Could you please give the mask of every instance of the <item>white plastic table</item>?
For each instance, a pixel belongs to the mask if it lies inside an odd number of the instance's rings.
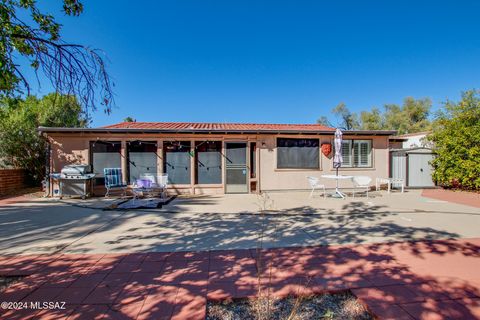
[[[376,178],[376,191],[380,190],[380,185],[383,184],[387,184],[387,189],[389,194],[393,185],[398,184],[400,184],[402,194],[404,191],[404,185],[405,187],[404,179],[396,178]]]
[[[336,195],[338,195],[340,198],[345,199],[346,195],[339,190],[338,183],[339,180],[344,180],[351,179],[354,177],[352,176],[342,175],[326,174],[328,175],[324,175],[320,176],[323,178],[330,179],[335,179],[336,181],[336,186],[335,193],[331,196]]]

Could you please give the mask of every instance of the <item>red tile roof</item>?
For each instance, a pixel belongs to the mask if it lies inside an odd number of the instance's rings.
[[[174,130],[185,131],[191,130],[196,131],[280,131],[307,132],[330,131],[336,130],[333,128],[318,124],[264,124],[242,123],[203,123],[181,122],[123,122],[102,127],[108,129],[132,129],[163,130],[176,131]]]

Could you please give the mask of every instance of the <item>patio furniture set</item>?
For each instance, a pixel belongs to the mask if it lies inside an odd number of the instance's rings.
[[[351,180],[353,185],[353,197],[355,198],[356,190],[365,191],[367,198],[369,197],[370,185],[372,178],[367,176],[334,175],[322,175],[321,178],[328,179],[332,179],[336,180],[336,186],[335,190],[331,195],[332,197],[345,199],[346,195],[345,193],[341,191],[338,185],[338,180]],[[380,190],[381,185],[386,184],[387,186],[388,193],[392,192],[391,191],[393,185],[395,187],[400,186],[402,194],[404,191],[404,183],[403,179],[383,178],[376,178],[375,189],[376,191]],[[323,197],[326,198],[327,194],[325,184],[320,183],[320,178],[311,176],[308,176],[307,179],[311,189],[310,196],[311,198],[316,190],[323,190]]]
[[[135,181],[131,189],[133,194],[133,201],[142,197],[152,198],[153,197],[159,197],[165,200],[167,193],[168,174],[156,175],[148,173],[147,174],[143,174],[137,179]],[[122,172],[121,168],[104,168],[105,186],[107,190],[105,197],[109,197],[111,190],[118,190],[122,191],[122,197],[126,196],[127,184],[124,183],[122,179]]]

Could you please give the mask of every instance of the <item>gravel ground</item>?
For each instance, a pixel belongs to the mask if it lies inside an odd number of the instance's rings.
[[[301,298],[295,297],[290,297],[282,299],[263,298],[255,299],[242,299],[218,302],[208,302],[207,307],[207,320],[275,320],[279,319],[298,320],[305,320],[320,319],[331,320],[336,319],[349,320],[373,320],[373,317],[368,312],[364,306],[360,304],[355,296],[351,293],[347,291],[342,293],[315,295]]]

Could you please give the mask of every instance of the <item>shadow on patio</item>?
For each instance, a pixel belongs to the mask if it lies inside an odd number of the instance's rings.
[[[277,216],[273,214],[249,214],[237,215],[226,222],[219,218],[220,214],[204,214],[192,224],[173,219],[168,228],[181,230],[193,226],[197,229],[194,237],[180,244],[176,252],[161,252],[118,254],[78,254],[2,257],[0,275],[30,275],[1,293],[4,301],[35,301],[42,299],[67,302],[67,311],[72,319],[93,315],[107,314],[112,317],[139,318],[205,318],[206,299],[213,300],[261,295],[282,296],[293,294],[306,294],[351,289],[378,317],[398,319],[412,317],[420,319],[435,315],[440,319],[476,319],[480,317],[480,279],[478,273],[480,265],[480,243],[479,239],[453,240],[457,234],[431,228],[407,227],[390,222],[385,223],[380,219],[396,214],[387,211],[385,207],[369,205],[357,200],[342,207],[342,213],[325,210],[320,225],[308,206],[293,209],[286,214],[294,214],[295,221],[278,221],[273,229],[268,227]],[[73,222],[83,224],[92,229],[100,227],[107,230],[126,223],[143,212],[128,212],[106,224],[101,216],[86,217],[79,214],[52,224],[50,232],[57,228],[66,234],[78,232],[70,229]],[[325,240],[349,244],[341,246],[303,246],[309,243],[302,243],[290,248],[265,248],[277,232],[293,244],[297,236],[292,224],[301,223],[307,226],[306,232],[314,232]],[[148,235],[143,228],[159,231],[166,226],[162,223],[145,221],[136,231],[135,240],[139,243],[154,240],[151,249],[156,244],[171,240],[169,233]],[[227,239],[229,244],[250,249],[193,252],[181,250],[206,239],[220,243]],[[397,242],[374,244],[365,244],[365,234],[396,237]],[[34,231],[33,226],[28,232],[14,241],[28,241],[40,236],[45,230]],[[136,249],[122,235],[112,240],[117,244],[125,243],[124,250]],[[28,310],[7,313],[8,319],[27,318]],[[182,214],[157,212],[167,220]],[[420,236],[430,240],[410,241]],[[66,208],[59,206],[56,216]],[[43,314],[59,312],[43,310]],[[19,222],[28,217],[18,216]],[[196,201],[209,201],[207,197]]]

